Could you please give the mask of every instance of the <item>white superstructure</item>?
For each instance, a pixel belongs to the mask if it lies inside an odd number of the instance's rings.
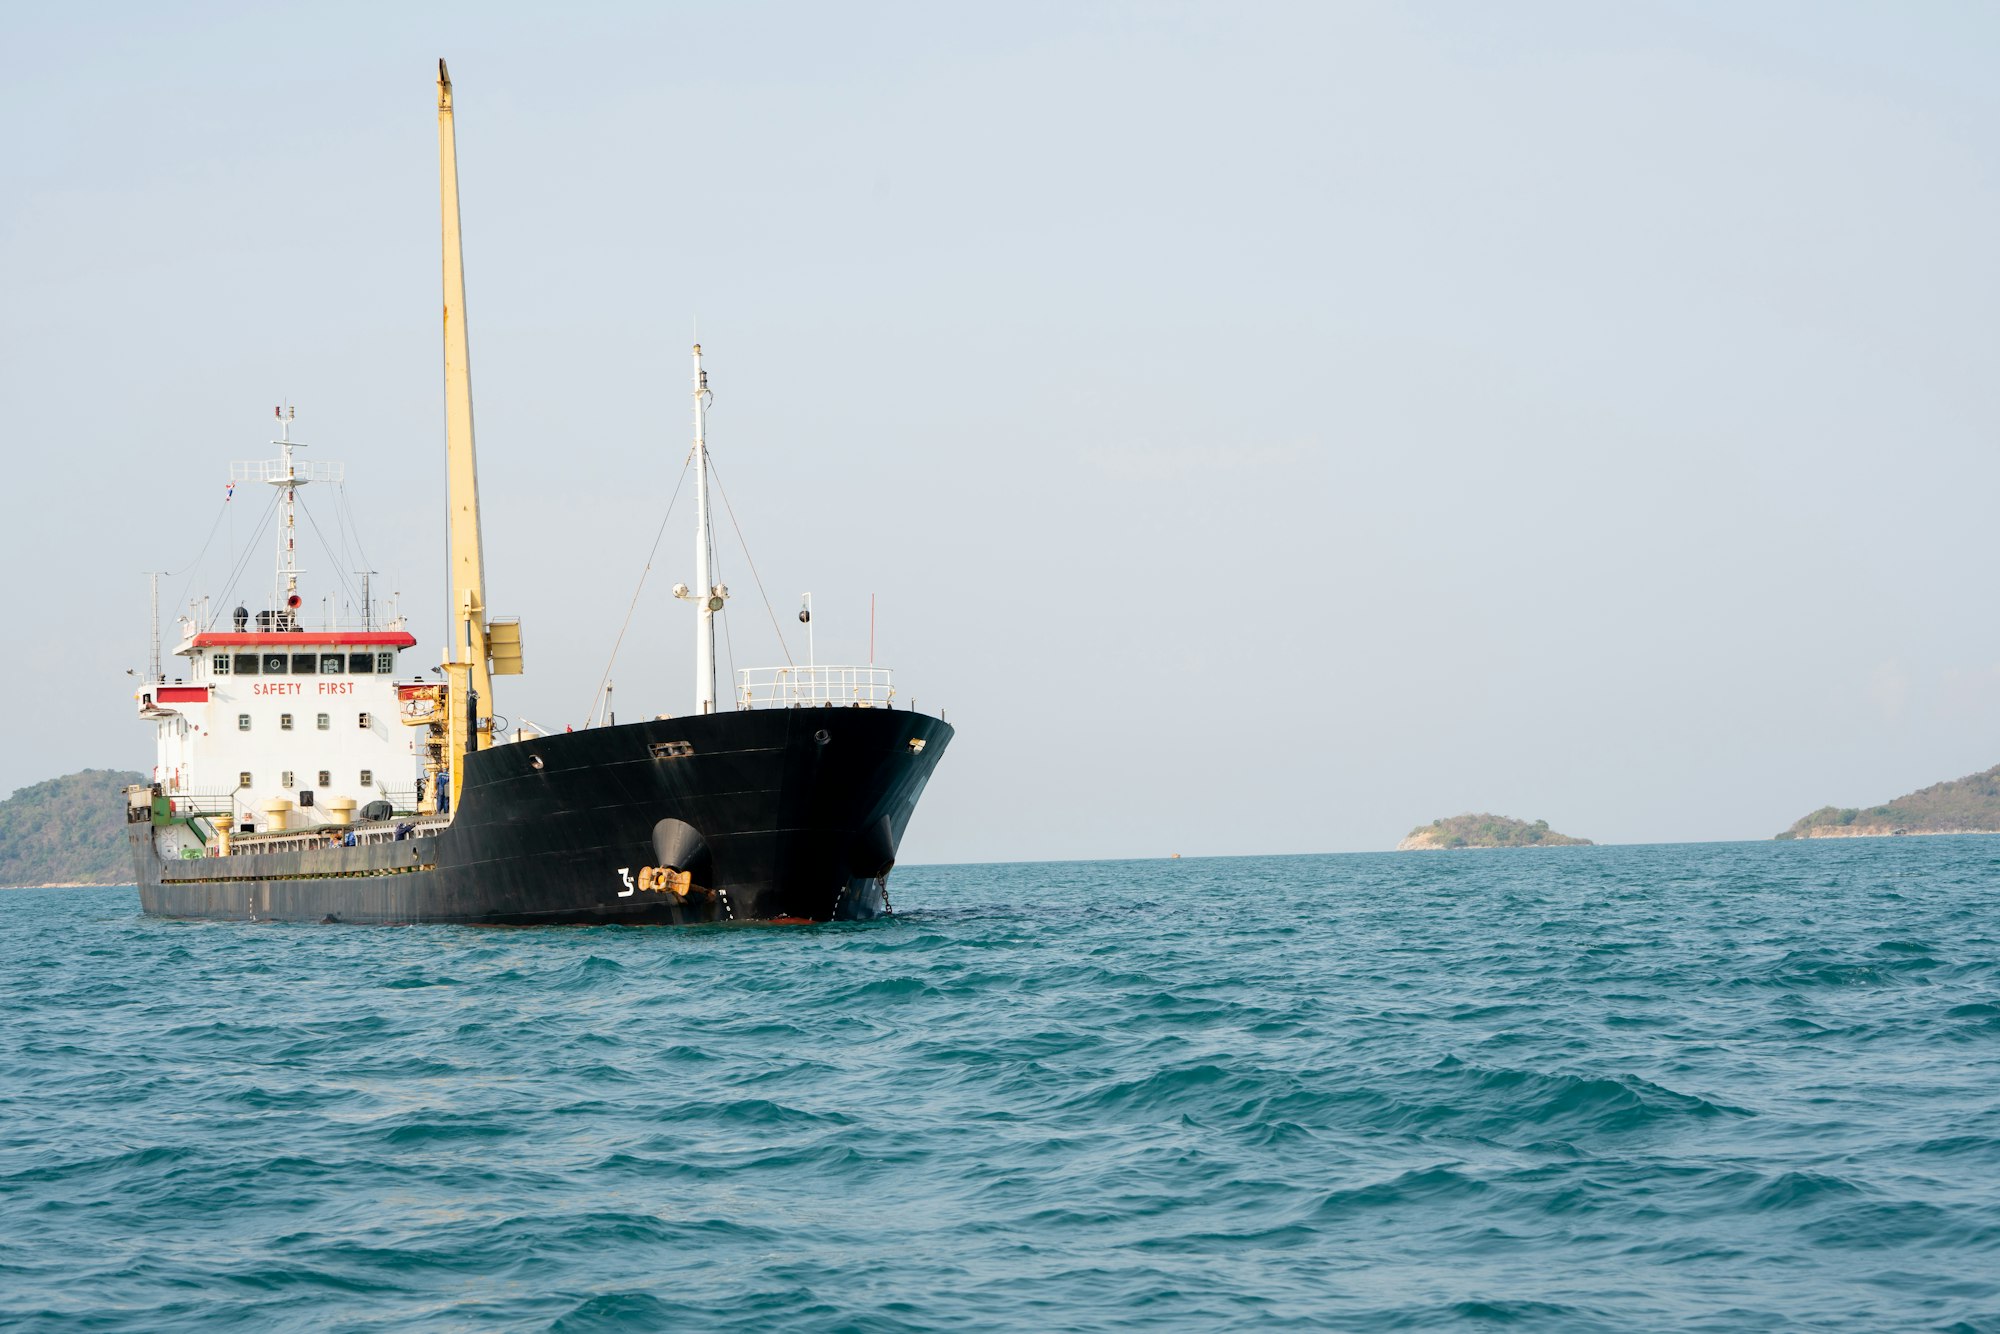
[[[416,769],[410,737],[401,724],[395,678],[401,652],[415,645],[414,638],[399,627],[379,630],[195,632],[175,652],[189,662],[185,679],[154,683],[141,691],[141,714],[157,725],[157,755],[153,779],[164,793],[200,810],[231,811],[233,828],[250,824],[260,831],[347,822],[373,801],[387,801],[400,811],[414,808]]]
[[[276,576],[270,608],[254,614],[241,605],[229,615],[229,629],[187,618],[174,654],[187,664],[171,681],[159,667],[137,693],[140,715],[156,727],[156,760],[151,782],[180,809],[226,814],[230,830],[264,832],[347,824],[376,802],[400,812],[416,809],[419,766],[410,732],[402,725],[397,680],[402,654],[416,643],[399,617],[378,625],[364,606],[361,625],[343,625],[333,614],[318,628],[307,627],[301,614],[295,521],[298,488],[312,482],[339,482],[339,465],[295,463],[290,417],[281,412],[281,459],[232,465],[231,483],[263,482],[279,488]]]

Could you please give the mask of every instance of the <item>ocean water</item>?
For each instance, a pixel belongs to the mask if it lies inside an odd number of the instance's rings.
[[[694,1330],[2000,1329],[2000,837],[910,868],[894,880],[895,920],[837,927],[550,930],[189,924],[143,919],[131,889],[0,893],[0,1326],[11,1329]]]

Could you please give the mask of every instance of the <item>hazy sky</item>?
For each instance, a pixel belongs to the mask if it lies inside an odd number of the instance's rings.
[[[151,764],[125,671],[146,661],[146,570],[185,570],[217,518],[229,462],[270,456],[271,404],[294,400],[310,457],[345,462],[364,549],[435,662],[442,614],[443,502],[434,60],[454,72],[490,603],[523,619],[529,675],[500,682],[500,712],[554,727],[583,721],[688,445],[687,343],[697,318],[712,377],[711,451],[780,618],[814,590],[821,661],[866,657],[869,594],[879,596],[878,658],[960,730],[903,848],[908,861],[1381,849],[1431,817],[1488,808],[1608,842],[1766,837],[1818,804],[1861,804],[2000,762],[2000,620],[1995,613],[2000,254],[2000,10],[1984,4],[1598,4],[386,6],[5,6],[0,25],[0,432],[6,463],[0,545],[12,592],[0,681],[11,707],[0,791],[81,767]],[[667,590],[693,573],[685,496],[613,673],[623,716],[690,707],[692,613]],[[773,629],[731,536],[729,668],[779,660]],[[265,499],[249,495],[166,600],[220,591]],[[266,590],[272,558],[260,543],[238,594]],[[309,604],[333,581],[309,539]]]

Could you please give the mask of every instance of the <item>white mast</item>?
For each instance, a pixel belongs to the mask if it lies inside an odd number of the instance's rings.
[[[273,408],[281,424],[281,440],[273,443],[281,447],[281,473],[270,481],[280,488],[281,523],[278,574],[283,584],[281,601],[285,608],[295,612],[301,601],[297,594],[299,572],[296,566],[295,512],[297,486],[311,480],[298,478],[292,455],[294,444],[289,438],[289,426],[297,411],[294,406],[289,417],[283,408]]]
[[[161,646],[159,610],[159,584],[160,572],[149,572],[151,613],[151,626],[149,683],[164,683]]]
[[[701,346],[693,345],[694,442],[693,458],[696,480],[696,583],[693,591],[685,584],[677,584],[673,591],[677,598],[697,600],[698,622],[696,641],[696,712],[706,714],[716,712],[715,614],[723,609],[729,596],[728,587],[713,583],[714,551],[709,503],[708,464],[705,441],[705,412],[712,398],[701,362]]]
[[[281,440],[271,442],[283,451],[280,459],[231,464],[230,481],[235,482],[261,481],[279,489],[280,522],[277,540],[277,574],[280,624],[285,613],[296,613],[302,601],[297,591],[300,572],[296,564],[295,518],[298,488],[315,481],[335,483],[343,481],[344,471],[339,464],[295,463],[293,451],[306,445],[289,439],[290,422],[295,416],[295,408],[281,407],[273,409],[281,424]]]
[[[696,712],[704,714],[715,712],[716,694],[714,613],[722,604],[713,587],[712,574],[713,544],[709,511],[707,457],[705,443],[705,412],[710,396],[701,362],[701,346],[693,345],[694,444],[696,483],[696,588],[700,599],[696,652]]]

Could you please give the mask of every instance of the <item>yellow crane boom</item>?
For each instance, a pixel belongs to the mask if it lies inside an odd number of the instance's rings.
[[[491,745],[493,705],[492,674],[517,674],[522,668],[519,622],[489,623],[485,595],[455,140],[452,86],[444,59],[438,62],[438,116],[443,276],[443,349],[447,458],[451,631],[443,662],[450,688],[444,742],[451,779],[451,802],[454,810],[463,780],[462,755]]]

